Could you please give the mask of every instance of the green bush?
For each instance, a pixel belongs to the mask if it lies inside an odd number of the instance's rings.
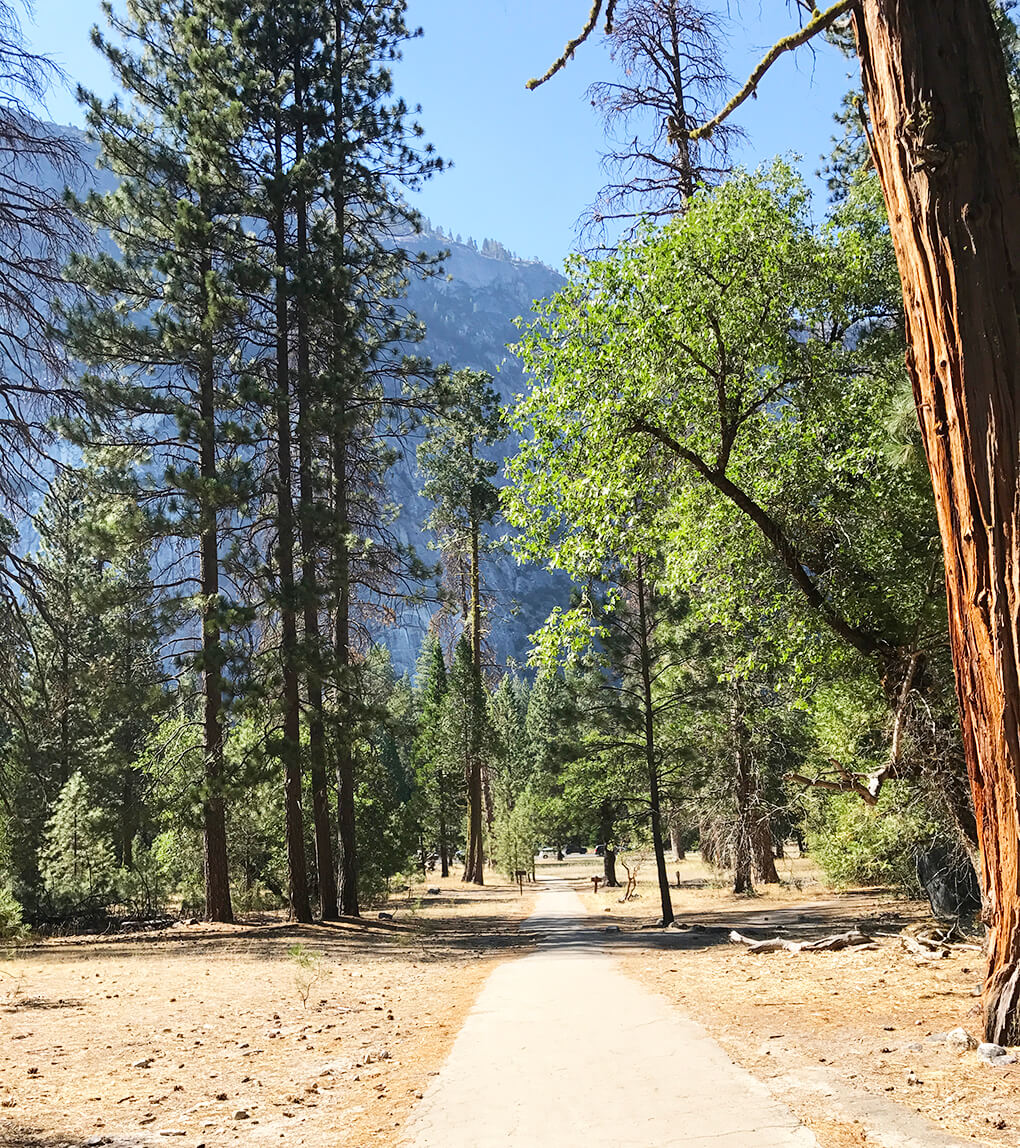
[[[139,836],[133,841],[131,864],[118,870],[116,877],[117,901],[132,915],[151,917],[166,911],[172,883],[165,860],[157,846],[158,839],[148,847]]]
[[[39,862],[39,868],[46,897],[55,911],[65,915],[104,909],[114,896],[116,869],[112,842],[106,827],[104,813],[94,805],[87,786],[80,773],[75,773],[63,787],[45,828]]]
[[[0,943],[9,943],[20,939],[27,931],[22,919],[22,907],[8,887],[0,885]]]
[[[905,782],[890,782],[884,786],[877,805],[871,807],[854,794],[833,794],[822,799],[809,823],[807,838],[810,850],[832,884],[838,887],[855,885],[896,887],[912,895],[920,894],[915,867],[915,850],[920,843],[932,837],[932,827],[916,793]]]

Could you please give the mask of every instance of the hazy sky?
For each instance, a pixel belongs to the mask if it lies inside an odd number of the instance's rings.
[[[397,75],[399,92],[411,104],[421,103],[426,136],[455,166],[434,180],[420,197],[420,208],[437,224],[478,240],[491,236],[524,257],[537,256],[557,267],[574,245],[577,219],[604,182],[599,160],[602,143],[600,125],[584,91],[593,80],[614,78],[607,52],[597,39],[581,48],[570,66],[533,94],[523,88],[528,77],[542,73],[584,23],[590,0],[409,0],[409,23],[424,27],[425,37],[408,45]],[[821,43],[815,53],[804,49],[776,66],[761,87],[759,98],[746,104],[737,118],[750,137],[741,161],[751,166],[777,153],[802,154],[804,174],[813,175],[834,131],[832,117],[848,84],[847,75],[852,63]],[[72,80],[105,94],[112,87],[108,71],[89,41],[89,28],[101,17],[98,0],[34,0],[35,16],[25,29],[35,49],[53,56]],[[732,73],[741,83],[773,41],[797,25],[793,7],[777,0],[717,0],[733,20],[728,56]],[[57,122],[80,124],[82,119],[71,91],[54,91],[47,112]]]

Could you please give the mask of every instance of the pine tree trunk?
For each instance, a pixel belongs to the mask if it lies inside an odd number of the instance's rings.
[[[482,772],[482,709],[484,701],[482,690],[481,661],[481,613],[479,559],[479,526],[476,515],[472,513],[470,569],[471,601],[470,605],[472,665],[470,716],[470,743],[468,767],[468,828],[463,881],[480,885],[484,884],[484,866],[482,816],[483,799]]]
[[[360,916],[354,793],[354,759],[350,733],[350,717],[353,709],[350,622],[350,566],[348,500],[348,467],[344,405],[342,401],[334,412],[333,455],[335,502],[334,570],[335,618],[334,649],[337,679],[336,764],[337,783],[338,875],[338,905],[341,916],[352,917]]]
[[[337,893],[339,914],[351,917],[360,917],[355,807],[354,753],[351,728],[354,711],[351,647],[350,459],[351,431],[348,404],[350,338],[348,313],[351,267],[338,265],[333,276],[330,415],[332,428],[330,436],[333,470],[333,518],[331,587],[334,603],[334,671],[336,680],[335,755],[337,798]],[[346,250],[348,215],[346,114],[342,54],[338,47],[331,76],[334,128],[331,178],[336,250],[343,254]],[[344,44],[346,6],[333,0],[332,11],[337,46]]]
[[[203,841],[206,920],[228,923],[233,920],[229,883],[224,796],[224,757],[222,711],[222,676],[223,656],[219,618],[219,572],[218,527],[215,510],[206,503],[200,506],[202,529],[200,540],[200,559],[202,642],[203,742],[205,796],[203,802]],[[214,349],[211,334],[204,339],[199,366],[200,471],[207,488],[213,488],[217,480],[216,424]],[[203,314],[208,311],[205,286],[206,278],[211,271],[211,259],[206,259],[201,269]]]
[[[733,742],[735,770],[736,822],[733,864],[734,868],[734,892],[738,894],[754,893],[752,877],[753,839],[752,789],[751,768],[746,748],[746,730],[738,694],[735,686],[731,714],[731,731]]]
[[[637,597],[639,610],[640,658],[645,753],[649,790],[651,829],[662,913],[662,924],[667,927],[674,919],[664,848],[657,758],[656,753],[650,653],[651,621],[649,611],[649,594],[644,581],[643,560],[638,558],[636,568]]]
[[[754,856],[754,869],[758,880],[765,884],[780,884],[780,879],[775,864],[774,844],[767,814],[759,801],[756,797],[752,802],[752,844]]]
[[[305,653],[305,675],[308,715],[308,749],[320,915],[322,920],[336,920],[339,915],[335,863],[333,854],[323,701],[322,667],[323,663],[319,613],[322,606],[317,570],[316,493],[313,471],[314,452],[311,426],[314,404],[309,356],[307,275],[308,235],[308,211],[304,185],[299,183],[296,206],[297,274],[296,321],[297,333],[297,425],[299,460],[299,522],[301,545],[301,583]],[[299,115],[295,135],[295,159],[299,165],[304,157],[304,123]],[[295,103],[303,108],[304,98],[300,68],[295,64]]]
[[[610,809],[604,807],[600,821],[600,836],[604,842],[603,871],[603,882],[606,887],[619,887],[619,883],[616,873],[616,851],[610,847],[614,826],[614,820]]]
[[[986,0],[864,0],[854,16],[864,87],[872,118],[874,151],[904,289],[910,368],[933,485],[945,556],[949,619],[964,740],[982,853],[983,917],[989,929],[987,975],[983,998],[985,1039],[1009,1045],[1020,1042],[1020,811],[1015,795],[1020,784],[1020,499],[1018,493],[1020,430],[1020,327],[1020,157],[1001,50]]]
[[[276,354],[275,407],[277,438],[277,558],[280,606],[283,725],[282,755],[284,770],[285,833],[288,867],[288,899],[292,916],[301,923],[311,922],[303,832],[298,647],[295,604],[294,549],[295,530],[292,483],[291,402],[290,393],[288,291],[287,273],[288,259],[284,208],[281,202],[276,205],[275,232],[277,275],[275,285],[276,324]],[[283,183],[283,127],[278,117],[275,127],[276,176]]]

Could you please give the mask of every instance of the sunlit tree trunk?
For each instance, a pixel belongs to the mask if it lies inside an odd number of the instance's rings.
[[[203,504],[201,511],[204,520],[200,540],[200,572],[202,599],[202,644],[203,742],[205,793],[203,801],[203,844],[206,915],[207,920],[228,923],[233,921],[229,882],[224,785],[223,682],[223,651],[219,607],[219,535],[215,509]],[[209,489],[217,482],[215,367],[212,334],[206,333],[200,350],[198,375],[201,428],[199,449],[201,477]],[[204,285],[211,272],[212,258],[205,258],[202,268],[203,310],[208,311],[209,303]]]
[[[674,918],[665,859],[662,826],[662,810],[660,797],[658,759],[656,750],[650,640],[652,622],[649,613],[649,589],[645,582],[643,560],[639,557],[636,564],[636,593],[638,609],[640,649],[639,654],[642,695],[643,734],[649,791],[651,830],[662,914],[662,923],[665,927],[673,922]]]
[[[1018,526],[1018,439],[1020,435],[1020,333],[1017,314],[1020,277],[1020,158],[1002,56],[987,0],[865,0],[855,12],[855,27],[871,121],[875,160],[884,193],[904,291],[910,368],[933,485],[945,557],[949,618],[964,741],[982,854],[984,918],[989,930],[989,956],[983,1002],[985,1039],[1020,1044],[1020,808],[1017,791],[1020,780],[1020,530]]]

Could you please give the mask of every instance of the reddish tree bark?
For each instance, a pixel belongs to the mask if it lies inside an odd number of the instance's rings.
[[[989,930],[989,955],[983,1003],[985,1039],[1020,1044],[1020,810],[1017,791],[1020,774],[1020,531],[1018,527],[1018,436],[1020,432],[1020,329],[1017,324],[1020,260],[1020,157],[1000,47],[986,0],[862,0],[853,15],[871,121],[874,157],[883,188],[904,291],[910,368],[933,485],[944,549],[950,627],[964,740],[982,853],[984,918]]]

